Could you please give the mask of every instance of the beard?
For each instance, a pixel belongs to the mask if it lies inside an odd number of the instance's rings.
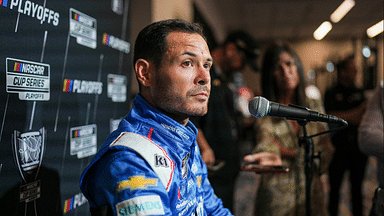
[[[181,89],[173,88],[168,85],[164,85],[165,81],[158,80],[155,88],[153,94],[153,100],[159,110],[175,115],[187,118],[194,116],[202,116],[206,114],[208,110],[208,100],[200,100],[193,96],[194,95],[201,91],[211,92],[207,86],[198,86],[194,88],[189,90],[183,96],[183,90]]]

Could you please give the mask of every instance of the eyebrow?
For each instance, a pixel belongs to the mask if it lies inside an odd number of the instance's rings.
[[[195,53],[187,51],[185,51],[185,52],[181,54],[181,56],[184,55],[189,55],[194,57],[198,57],[197,56]],[[213,62],[213,60],[214,59],[210,58],[205,59],[210,62]]]

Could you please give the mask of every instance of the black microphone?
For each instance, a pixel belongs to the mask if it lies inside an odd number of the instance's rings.
[[[248,107],[251,114],[256,117],[263,117],[267,115],[271,116],[275,116],[284,117],[291,120],[301,120],[309,122],[310,121],[317,121],[330,123],[334,124],[345,125],[349,124],[344,120],[334,116],[319,113],[315,111],[311,111],[311,110],[307,108],[294,105],[288,105],[288,106],[268,101],[267,99],[263,97],[257,96],[252,99],[249,103]]]

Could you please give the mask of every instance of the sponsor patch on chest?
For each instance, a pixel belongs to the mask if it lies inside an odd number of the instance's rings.
[[[145,178],[145,176],[133,176],[129,178],[129,180],[118,182],[117,186],[116,187],[116,192],[119,192],[128,189],[130,189],[130,191],[142,189],[146,189],[149,187],[157,187],[158,183],[158,179],[152,178]]]
[[[128,216],[133,215],[137,216],[146,215],[164,215],[164,209],[163,205],[159,196],[155,195],[149,195],[147,196],[141,196],[129,199],[116,204],[116,211],[118,216]]]

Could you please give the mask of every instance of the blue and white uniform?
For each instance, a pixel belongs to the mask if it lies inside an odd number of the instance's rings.
[[[91,208],[107,205],[111,207],[115,215],[123,216],[132,215],[193,215],[197,216],[210,215],[232,215],[229,210],[224,208],[220,199],[216,197],[208,179],[207,169],[203,161],[196,141],[197,129],[190,121],[184,126],[157,110],[148,103],[138,94],[133,102],[133,108],[125,118],[121,121],[117,130],[111,133],[81,177],[80,188],[88,200]]]

